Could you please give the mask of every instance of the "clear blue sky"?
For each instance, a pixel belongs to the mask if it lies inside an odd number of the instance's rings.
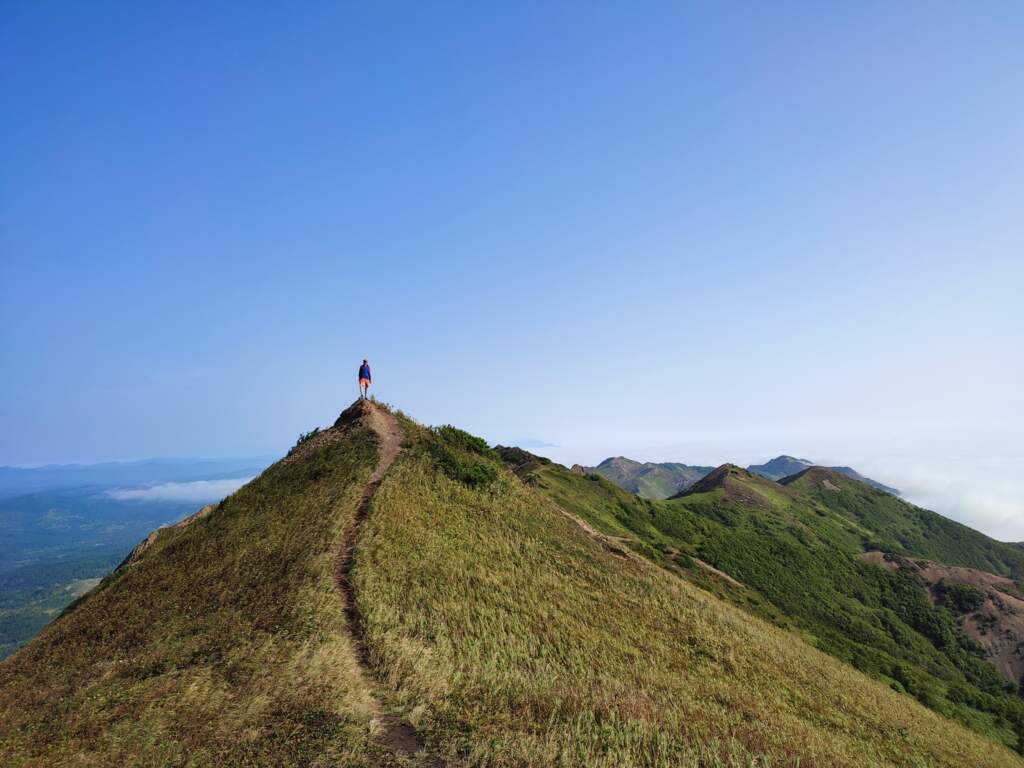
[[[860,461],[893,482],[947,474],[939,465],[951,456],[1021,469],[1024,229],[1024,5],[1017,2],[929,3],[264,3],[2,3],[0,17],[0,464],[170,456],[280,454],[300,431],[329,422],[355,395],[356,365],[369,356],[378,395],[428,423],[452,422],[496,441],[555,444],[545,451],[563,461],[594,461],[611,452],[699,463],[804,451],[817,460]],[[960,516],[1009,537],[1008,519],[1024,512],[1017,486],[1003,490],[988,519],[966,505]]]

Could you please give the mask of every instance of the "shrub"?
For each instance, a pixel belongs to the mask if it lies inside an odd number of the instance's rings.
[[[943,582],[939,584],[942,594],[942,604],[956,615],[961,615],[971,613],[979,609],[985,601],[985,594],[971,585],[962,583],[947,584]]]
[[[434,433],[450,446],[481,455],[490,456],[493,452],[486,441],[465,431],[449,425],[444,425],[433,429]]]
[[[316,426],[313,430],[300,434],[295,444],[291,450],[294,450],[313,437],[320,433],[320,428]]]
[[[686,569],[691,569],[695,567],[695,563],[692,557],[688,554],[684,552],[679,552],[674,557],[677,564]]]
[[[478,488],[489,484],[498,477],[494,461],[497,455],[483,439],[449,425],[432,429],[435,438],[430,447],[430,451],[443,472],[450,478],[473,488]]]

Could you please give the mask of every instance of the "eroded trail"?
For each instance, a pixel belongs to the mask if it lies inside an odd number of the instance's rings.
[[[362,525],[368,513],[374,493],[401,450],[401,430],[395,417],[383,408],[369,401],[363,401],[358,405],[362,410],[361,419],[378,437],[378,463],[361,493],[360,500],[337,560],[337,585],[344,598],[346,616],[352,636],[356,655],[368,686],[371,690],[379,688],[369,662],[369,655],[365,643],[362,624],[357,607],[352,577],[356,545]],[[375,721],[382,729],[377,740],[381,746],[396,755],[419,760],[418,765],[434,768],[444,768],[444,763],[437,757],[429,754],[423,741],[409,722],[385,711],[379,691],[375,691]]]

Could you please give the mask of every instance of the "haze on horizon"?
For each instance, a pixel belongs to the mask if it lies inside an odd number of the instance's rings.
[[[374,393],[426,423],[454,423],[496,442],[517,443],[567,463],[593,463],[610,455],[701,464],[761,461],[783,452],[848,465],[904,490],[909,498],[1004,540],[1024,540],[1023,232],[1024,7],[1009,2],[977,7],[914,2],[892,7],[825,8],[817,3],[652,5],[461,7],[319,5],[239,10],[117,3],[59,8],[13,3],[0,10],[0,94],[7,109],[0,133],[0,464],[20,465],[165,456],[248,456],[281,454],[303,430],[328,423],[356,396],[355,369],[364,356],[374,365]]]

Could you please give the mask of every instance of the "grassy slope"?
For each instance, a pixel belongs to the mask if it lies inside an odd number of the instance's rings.
[[[620,557],[564,515],[550,499],[502,468],[493,481],[474,489],[447,476],[475,476],[461,469],[440,473],[435,457],[438,437],[407,423],[412,439],[377,493],[357,552],[355,577],[371,653],[401,705],[443,752],[477,766],[596,766],[766,765],[836,766],[909,765],[1005,766],[1022,764],[1013,754],[945,719],[781,631],[726,604],[641,557]],[[462,451],[450,466],[490,464],[492,459]],[[608,527],[623,534],[630,530],[609,512]]]
[[[138,564],[117,571],[69,612],[46,628],[34,641],[0,665],[0,765],[122,765],[380,765],[367,751],[369,714],[367,693],[345,634],[343,609],[333,583],[333,559],[363,483],[376,457],[371,434],[358,430],[345,442],[324,448],[307,461],[277,465],[229,498],[209,516],[182,530],[165,530]]]
[[[684,570],[689,579],[776,625],[799,630],[809,642],[936,709],[1007,745],[1017,746],[1024,707],[992,666],[979,659],[981,650],[957,631],[953,615],[930,604],[918,585],[904,573],[888,573],[858,561],[853,555],[875,537],[860,524],[870,516],[850,517],[835,499],[846,494],[828,490],[829,497],[802,493],[799,485],[783,487],[736,470],[730,477],[734,494],[746,500],[730,499],[722,488],[661,502],[638,499],[600,478],[572,473],[553,463],[534,466],[531,480],[562,507],[580,515],[605,533],[634,539],[633,547],[658,562]],[[856,500],[862,491],[887,505],[898,501],[888,495],[830,474],[831,482],[848,484]],[[736,578],[749,589],[739,589],[695,566],[693,558],[700,558]]]

